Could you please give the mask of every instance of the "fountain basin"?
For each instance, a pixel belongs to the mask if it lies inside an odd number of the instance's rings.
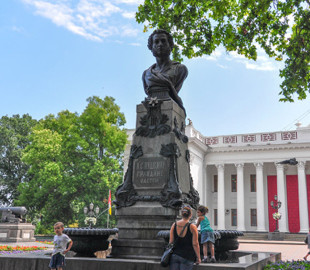
[[[214,248],[215,250],[215,256],[217,260],[219,260],[223,261],[229,259],[229,256],[228,251],[235,250],[237,250],[239,247],[238,237],[244,235],[243,232],[235,230],[214,230],[215,242]],[[159,231],[157,235],[157,238],[163,238],[165,241],[167,245],[169,241],[170,232],[165,230],[166,231]],[[203,254],[203,249],[201,243],[200,245],[200,249],[202,256]],[[200,244],[201,235],[199,231],[199,242]]]
[[[68,235],[72,239],[73,243],[71,250],[77,253],[76,254],[75,257],[95,257],[94,253],[98,251],[107,250],[109,247],[109,243],[108,239],[110,235],[114,235],[118,233],[118,229],[116,228],[111,229],[99,228],[65,228],[64,233]]]

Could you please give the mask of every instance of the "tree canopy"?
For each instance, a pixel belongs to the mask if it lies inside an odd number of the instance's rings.
[[[305,99],[310,91],[310,21],[309,0],[229,0],[146,0],[139,7],[135,19],[140,23],[145,23],[144,31],[153,28],[159,28],[167,30],[173,35],[176,45],[173,51],[174,60],[182,60],[181,55],[191,58],[211,54],[220,44],[229,52],[234,51],[252,60],[257,60],[257,50],[259,46],[271,57],[278,61],[284,61],[285,67],[279,72],[283,80],[281,85],[280,100],[293,102],[296,95],[300,100]]]
[[[57,116],[49,115],[42,120],[36,125],[30,138],[31,143],[26,147],[22,160],[30,167],[29,172],[32,178],[29,182],[21,183],[19,187],[20,195],[16,203],[27,206],[32,219],[35,215],[44,216],[40,224],[46,228],[58,220],[66,223],[79,221],[80,227],[84,225],[83,207],[88,205],[92,202],[103,210],[107,205],[103,200],[108,198],[109,190],[115,191],[122,179],[122,156],[127,140],[127,133],[122,127],[125,123],[124,114],[120,112],[112,97],[105,97],[103,101],[98,97],[92,97],[87,100],[88,104],[84,111],[81,115],[67,111],[61,111]],[[104,219],[98,221],[103,223]]]
[[[13,201],[17,198],[18,194],[17,186],[22,182],[26,182],[29,181],[28,166],[21,160],[23,151],[29,143],[29,137],[32,127],[38,122],[27,114],[22,116],[18,115],[13,115],[12,117],[6,116],[1,117],[0,122],[0,193],[0,202],[4,205],[11,205]]]

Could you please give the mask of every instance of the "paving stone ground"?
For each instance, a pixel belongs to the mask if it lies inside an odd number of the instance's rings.
[[[282,260],[286,261],[287,260],[291,261],[294,260],[303,260],[303,258],[306,254],[308,251],[308,247],[305,243],[301,242],[283,241],[272,241],[254,240],[256,241],[250,240],[241,240],[243,241],[239,241],[239,251],[253,251],[276,252],[281,252],[282,258]],[[307,258],[310,259],[310,257]]]

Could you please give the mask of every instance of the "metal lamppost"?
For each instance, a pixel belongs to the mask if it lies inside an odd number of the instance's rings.
[[[275,218],[276,223],[276,227],[275,232],[279,232],[278,227],[278,221],[281,217],[281,215],[278,211],[278,210],[281,206],[282,203],[278,199],[277,195],[274,196],[274,201],[271,201],[270,203],[272,208],[276,210],[276,211],[273,215],[274,220]]]
[[[97,218],[100,210],[98,206],[94,209],[94,204],[92,203],[90,203],[89,208],[86,205],[84,208],[84,213],[86,216],[86,221],[88,220],[89,226],[91,229],[94,224],[95,226],[96,220]]]

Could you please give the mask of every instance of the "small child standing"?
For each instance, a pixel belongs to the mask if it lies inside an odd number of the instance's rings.
[[[62,222],[58,222],[54,224],[54,230],[56,234],[53,241],[54,243],[54,247],[51,260],[49,266],[52,270],[63,270],[63,266],[65,266],[65,254],[71,249],[73,242],[67,235],[63,233],[64,228],[64,224]],[[67,249],[67,246],[68,242],[69,244]]]
[[[208,212],[208,208],[204,206],[200,205],[197,211],[198,219],[196,224],[197,228],[200,224],[201,239],[201,243],[203,246],[203,250],[204,258],[201,262],[212,262],[212,263],[216,262],[216,260],[214,254],[214,246],[215,240],[213,230],[210,225],[210,223],[206,215]],[[211,254],[211,258],[208,257],[208,249],[210,250]]]
[[[302,259],[307,260],[307,258],[310,254],[310,229],[309,227],[309,232],[306,239],[307,241],[306,242],[308,245],[308,249],[309,249],[307,254],[306,255],[306,256]]]

